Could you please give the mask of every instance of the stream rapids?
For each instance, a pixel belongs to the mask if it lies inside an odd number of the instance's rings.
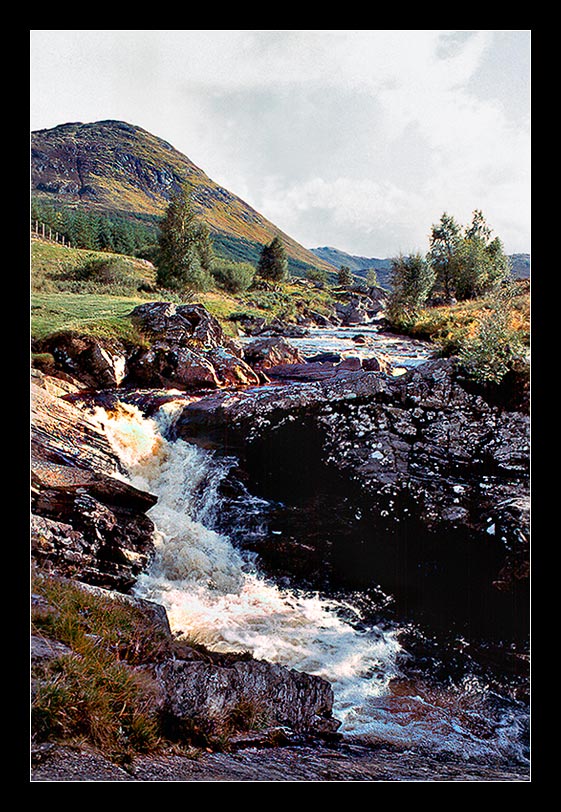
[[[462,668],[458,674],[443,673],[438,645],[421,658],[407,647],[411,635],[423,639],[423,629],[402,622],[385,609],[392,599],[379,590],[368,596],[353,593],[330,595],[294,587],[261,572],[258,557],[238,544],[244,533],[267,532],[259,523],[267,513],[262,499],[246,491],[236,512],[236,526],[225,532],[221,516],[228,509],[221,487],[237,464],[235,459],[178,439],[170,439],[181,402],[168,401],[149,419],[134,406],[122,404],[110,412],[98,407],[97,414],[133,485],[158,496],[158,502],[148,513],[155,526],[155,556],[149,570],[138,579],[134,594],[165,606],[173,632],[220,652],[249,651],[254,657],[323,677],[331,683],[334,693],[333,715],[341,722],[339,731],[349,743],[394,745],[407,751],[474,763],[529,765],[529,716],[527,704],[487,681],[478,669]],[[388,337],[381,347],[374,327],[357,330],[313,331],[310,339],[290,340],[304,352],[337,351],[342,355],[354,354],[352,336],[359,331],[368,338],[366,353],[383,351],[392,358],[397,374],[425,360],[430,353],[425,344]]]

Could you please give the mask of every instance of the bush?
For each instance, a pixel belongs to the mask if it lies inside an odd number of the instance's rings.
[[[235,262],[223,260],[215,262],[211,269],[212,274],[218,286],[230,293],[236,294],[248,289],[254,280],[255,272],[254,266],[246,262]]]
[[[460,342],[459,356],[461,364],[472,378],[481,383],[500,383],[508,372],[512,370],[518,361],[524,357],[525,351],[519,332],[512,326],[513,309],[512,304],[512,292],[509,288],[494,293],[489,301],[490,307],[489,311],[479,322],[473,335],[469,335]]]

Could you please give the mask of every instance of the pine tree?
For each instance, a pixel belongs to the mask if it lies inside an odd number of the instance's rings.
[[[354,278],[352,272],[348,266],[341,266],[338,275],[338,284],[343,287],[351,287],[354,282]]]
[[[265,279],[276,282],[280,282],[284,280],[288,273],[288,263],[285,250],[282,242],[279,237],[274,237],[270,244],[263,247],[257,268],[257,274]]]
[[[182,186],[171,198],[165,215],[160,225],[158,244],[157,281],[160,287],[181,291],[206,289],[212,285],[210,274],[203,264],[208,247],[206,238],[201,241],[201,225],[195,215],[187,188]]]

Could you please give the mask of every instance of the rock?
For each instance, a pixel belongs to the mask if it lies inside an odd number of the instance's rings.
[[[320,353],[313,356],[307,356],[304,360],[308,363],[327,363],[338,364],[341,360],[342,356],[339,353],[325,352],[324,353]]]
[[[116,340],[101,339],[71,331],[65,331],[49,337],[40,342],[38,346],[38,352],[48,352],[52,354],[57,369],[69,374],[86,386],[93,388],[112,387],[120,386],[127,374],[127,353],[123,344]]]
[[[55,640],[52,640],[33,634],[30,637],[30,658],[32,666],[49,662],[62,656],[68,656],[73,654],[72,649],[65,644]]]
[[[242,705],[250,705],[260,712],[269,722],[287,726],[296,732],[323,735],[335,732],[340,724],[332,715],[333,693],[327,680],[263,661],[241,660],[222,665],[176,660],[169,660],[157,667],[156,673],[164,692],[166,710],[176,720],[204,718],[214,720],[220,724]]]
[[[397,378],[361,370],[347,371],[325,364],[285,365],[267,370],[270,377],[302,376],[298,384],[287,383],[261,391],[256,398],[245,392],[227,400],[218,396],[186,405],[175,425],[180,437],[220,437],[223,443],[227,424],[229,447],[241,456],[253,476],[266,469],[283,470],[286,480],[300,483],[303,475],[302,456],[309,446],[318,462],[309,464],[311,484],[336,478],[338,492],[366,506],[370,535],[410,533],[480,539],[474,550],[494,550],[494,560],[503,562],[503,570],[518,550],[514,572],[524,576],[528,553],[527,505],[529,466],[529,417],[523,413],[501,410],[477,393],[466,389],[452,359],[431,360]],[[489,579],[501,581],[499,564]]]
[[[133,321],[138,323],[143,332],[151,336],[152,341],[158,340],[170,345],[182,346],[187,344],[190,348],[209,349],[229,343],[219,322],[201,304],[188,304],[180,305],[168,302],[150,302],[136,307],[130,314]]]
[[[48,388],[32,384],[31,443],[31,552],[34,559],[55,573],[122,590],[128,589],[147,565],[153,553],[153,524],[145,512],[156,503],[156,497],[135,488],[122,480],[122,469],[99,422],[74,405],[52,395]]]
[[[299,364],[304,363],[304,359],[297,348],[293,347],[284,337],[277,338],[268,338],[255,340],[245,346],[244,359],[256,370],[262,370],[277,366],[284,364]]]
[[[151,337],[151,344],[148,349],[137,352],[129,361],[130,373],[127,383],[152,387],[168,387],[188,391],[226,386],[259,385],[259,377],[242,358],[242,346],[225,335],[219,322],[201,305],[177,305],[161,301],[139,306],[132,311],[131,318],[139,324],[143,332]]]
[[[374,357],[364,358],[362,361],[362,369],[366,371],[380,372],[388,375],[392,375],[393,369],[393,365],[389,357],[381,353]]]
[[[234,355],[226,349],[222,347],[217,347],[207,353],[206,357],[213,365],[221,384],[231,386],[250,386],[259,385],[260,380],[258,375],[246,361]]]
[[[181,390],[191,390],[217,388],[221,386],[221,381],[213,364],[207,355],[183,346],[158,343],[134,357],[130,363],[131,375],[130,380],[137,384],[152,388],[175,388]]]
[[[272,379],[282,379],[312,382],[333,378],[338,374],[338,367],[330,363],[323,363],[314,362],[308,363],[285,364],[268,368],[267,373]]]

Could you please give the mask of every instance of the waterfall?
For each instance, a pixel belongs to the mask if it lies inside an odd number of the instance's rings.
[[[158,495],[158,503],[148,512],[156,527],[156,555],[148,573],[139,577],[135,594],[165,605],[172,630],[218,651],[249,651],[255,657],[324,677],[332,683],[335,696],[334,714],[345,724],[345,718],[368,697],[378,696],[386,691],[389,680],[396,674],[396,658],[400,649],[394,629],[372,629],[367,632],[357,629],[340,615],[354,613],[359,622],[359,612],[350,606],[312,594],[281,588],[257,572],[252,556],[236,549],[226,535],[218,533],[208,526],[214,513],[220,510],[219,484],[229,470],[228,460],[222,460],[210,452],[179,439],[171,443],[164,437],[173,417],[174,405],[172,401],[161,408],[155,419],[146,419],[135,407],[122,405],[111,413],[99,413],[110,441],[128,470],[131,484]]]
[[[334,716],[342,722],[340,731],[347,736],[477,759],[493,757],[527,761],[524,740],[527,726],[527,711],[515,703],[504,703],[475,678],[459,686],[436,688],[417,683],[402,692],[391,691],[392,678],[399,677],[398,659],[405,654],[398,641],[399,629],[394,625],[375,626],[362,623],[359,609],[350,602],[330,600],[319,594],[280,587],[259,572],[252,554],[237,549],[228,535],[213,530],[221,507],[220,486],[234,462],[180,439],[167,440],[179,403],[170,402],[162,406],[154,418],[147,418],[135,407],[122,404],[110,412],[98,408],[97,415],[112,445],[128,472],[127,480],[140,489],[156,494],[158,501],[148,514],[155,524],[155,556],[149,570],[138,579],[135,594],[165,606],[173,632],[220,652],[249,652],[255,657],[326,678],[334,690]],[[248,493],[247,510],[251,514],[251,497]]]

